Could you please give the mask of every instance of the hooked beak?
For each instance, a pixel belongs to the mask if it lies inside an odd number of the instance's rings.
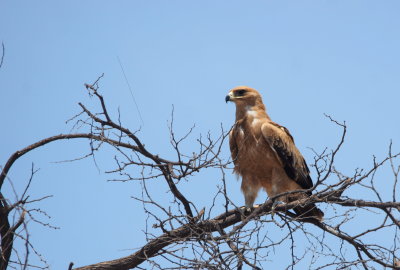
[[[235,98],[232,92],[231,90],[225,98],[226,103],[229,101],[233,102]]]

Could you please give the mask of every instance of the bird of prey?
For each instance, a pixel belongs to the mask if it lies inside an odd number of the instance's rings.
[[[252,88],[245,86],[240,86],[232,89],[226,97],[226,102],[230,101],[236,104],[236,121],[229,135],[230,148],[232,157],[234,164],[234,172],[242,177],[241,189],[244,195],[246,208],[251,208],[261,188],[265,189],[270,198],[282,193],[297,190],[307,190],[313,187],[312,180],[310,176],[308,167],[303,157],[295,145],[293,138],[287,129],[272,121],[268,115],[259,92]],[[300,204],[293,209],[299,217],[308,218],[315,218],[321,221],[324,213],[313,204],[305,206]],[[293,193],[277,198],[277,201],[285,202],[289,202],[305,198],[311,195],[311,191]]]

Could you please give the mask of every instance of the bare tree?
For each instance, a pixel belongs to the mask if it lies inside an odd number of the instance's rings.
[[[137,181],[142,190],[142,196],[134,198],[142,203],[148,221],[145,230],[147,243],[129,256],[75,268],[72,262],[69,269],[188,269],[266,269],[277,250],[287,253],[286,269],[381,269],[400,269],[397,258],[399,250],[399,216],[400,205],[397,201],[397,190],[400,167],[398,163],[399,153],[392,153],[392,143],[388,148],[387,156],[382,160],[373,159],[371,167],[364,170],[356,169],[352,175],[345,175],[335,168],[336,156],[341,149],[346,135],[346,125],[327,116],[329,121],[340,128],[342,132],[339,142],[333,150],[326,149],[320,153],[316,152],[312,166],[317,176],[312,197],[285,204],[275,203],[277,197],[271,198],[249,212],[244,211],[231,200],[226,190],[226,174],[232,170],[231,159],[222,157],[221,151],[227,138],[228,131],[222,128],[216,138],[210,134],[199,137],[193,145],[198,145],[190,154],[185,153],[180,145],[189,138],[193,129],[179,139],[175,134],[172,114],[170,126],[170,141],[177,158],[172,160],[159,156],[146,148],[138,134],[123,126],[118,117],[114,120],[99,89],[100,76],[94,83],[85,85],[87,92],[98,100],[98,111],[92,111],[80,102],[81,112],[70,120],[79,132],[59,135],[43,139],[12,154],[2,168],[0,179],[0,189],[6,182],[8,173],[18,159],[28,153],[52,142],[80,138],[86,138],[92,151],[84,157],[94,156],[105,144],[111,146],[115,152],[115,169],[108,172],[123,181]],[[30,266],[27,254],[35,250],[29,239],[27,220],[39,222],[35,217],[37,210],[29,208],[31,203],[48,197],[30,199],[29,187],[36,170],[32,165],[31,176],[22,194],[0,194],[0,219],[1,251],[0,270],[10,267],[26,269]],[[207,209],[192,202],[180,188],[182,182],[189,181],[195,173],[211,169],[218,171],[220,175],[214,190],[215,195],[211,206]],[[292,210],[301,203],[303,207],[314,203],[326,211],[324,223],[314,220],[299,220]],[[170,205],[163,204],[154,197],[147,184],[150,179],[166,182],[172,199]],[[390,170],[392,179],[378,179],[379,170]],[[393,191],[388,195],[377,188],[377,180]],[[15,241],[23,241],[25,250],[18,250],[12,247]],[[391,235],[391,239],[383,241],[379,237],[384,234]],[[9,260],[13,251],[17,260]],[[365,194],[365,199],[361,199],[357,194]],[[35,267],[46,268],[46,264]],[[141,170],[131,170],[131,166]],[[374,222],[365,222],[366,218]]]

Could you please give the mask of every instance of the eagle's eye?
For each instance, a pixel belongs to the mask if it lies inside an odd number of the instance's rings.
[[[243,96],[245,94],[246,90],[240,89],[242,90],[238,90],[236,93],[236,96]]]

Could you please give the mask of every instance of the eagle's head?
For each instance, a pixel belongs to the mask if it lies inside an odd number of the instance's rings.
[[[246,86],[239,86],[230,90],[228,94],[225,99],[226,102],[230,101],[235,103],[236,105],[243,106],[253,106],[261,103],[262,105],[262,99],[260,93],[256,90],[250,87]]]

